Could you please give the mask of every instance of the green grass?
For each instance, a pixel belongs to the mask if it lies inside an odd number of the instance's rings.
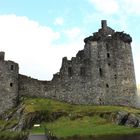
[[[123,134],[127,134],[140,133],[140,129],[133,128],[122,126],[117,125],[110,122],[105,119],[102,118],[96,115],[91,117],[85,116],[83,118],[75,119],[77,120],[72,120],[68,117],[62,117],[53,122],[47,123],[42,123],[40,127],[36,128],[34,127],[31,131],[31,133],[44,133],[44,128],[46,127],[50,130],[51,130],[54,135],[58,137],[71,137],[76,135],[79,136],[95,136],[110,135],[114,135],[119,134],[119,135]]]
[[[60,137],[71,137],[76,135],[77,136],[95,136],[110,135],[114,135],[140,133],[140,129],[132,128],[124,126],[120,126],[112,123],[108,117],[107,115],[107,119],[101,118],[101,114],[111,114],[120,111],[124,111],[135,114],[140,114],[140,110],[138,109],[128,107],[118,106],[104,106],[82,105],[74,105],[62,102],[49,99],[39,98],[23,98],[22,101],[23,106],[25,107],[23,112],[27,122],[34,119],[32,117],[39,114],[44,117],[45,122],[41,122],[41,126],[39,127],[33,127],[30,131],[35,134],[40,134],[44,133],[44,128],[46,128],[50,130],[55,136]],[[8,120],[8,122],[6,122],[2,120],[0,120],[0,125],[1,127],[6,126],[6,128],[10,128],[13,124],[15,124],[17,120],[12,119],[14,120]],[[60,117],[58,114],[58,117],[54,116],[54,115],[61,113]]]
[[[126,111],[130,113],[140,113],[140,110],[138,109],[128,107],[120,106],[101,106],[85,105],[73,105],[66,103],[49,99],[39,98],[25,98],[23,101],[25,105],[25,112],[29,113],[30,112],[40,111],[44,110],[52,112],[61,112],[74,113],[78,114],[77,113],[90,114],[93,113],[97,113],[104,112],[102,113],[109,112],[116,112],[121,110],[122,111]]]
[[[24,100],[25,108],[25,112],[28,113],[32,113],[38,111],[45,111],[49,114],[59,112],[63,112],[66,114],[63,116],[59,116],[61,117],[56,120],[51,122],[45,122],[40,125],[42,126],[35,128],[34,126],[31,130],[31,133],[41,134],[44,133],[44,128],[46,128],[52,131],[52,133],[58,137],[68,137],[77,135],[80,136],[91,136],[89,135],[96,136],[106,135],[125,134],[140,133],[140,129],[132,128],[124,126],[120,126],[112,123],[111,121],[101,118],[100,115],[102,113],[111,113],[120,111],[124,111],[135,114],[140,114],[140,110],[138,109],[128,107],[118,106],[103,106],[83,105],[73,105],[49,99],[34,98],[28,98]]]
[[[3,131],[1,132],[0,133],[0,139],[5,140],[19,140],[23,138],[24,137],[25,139],[28,134],[28,132],[15,132],[7,131]]]

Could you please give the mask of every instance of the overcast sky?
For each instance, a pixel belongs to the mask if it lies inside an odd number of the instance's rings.
[[[62,57],[66,56],[70,59],[71,57],[75,56],[78,51],[79,50],[83,49],[84,45],[83,39],[88,36],[97,31],[100,27],[100,20],[105,19],[108,21],[108,26],[118,31],[124,31],[132,36],[133,39],[132,46],[135,68],[137,83],[140,83],[140,63],[139,65],[140,56],[140,0],[0,0],[0,51],[5,51],[6,55],[6,60],[12,60],[18,63],[20,68],[20,73],[42,80],[50,80],[54,73],[58,72],[61,66]]]

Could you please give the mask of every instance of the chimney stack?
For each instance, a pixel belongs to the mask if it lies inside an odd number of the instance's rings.
[[[107,27],[107,21],[106,20],[102,20],[101,23],[102,29],[108,28]]]

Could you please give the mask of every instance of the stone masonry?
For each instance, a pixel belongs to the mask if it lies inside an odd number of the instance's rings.
[[[19,98],[18,92],[19,94],[18,87],[18,73],[19,69],[18,64],[12,61],[5,61],[4,58],[5,53],[4,52],[0,52],[0,114],[4,111],[11,108],[16,105],[17,105],[18,101],[18,96]]]
[[[19,96],[42,97],[54,99],[71,103],[76,104],[83,104],[106,105],[113,105],[136,106],[136,100],[137,96],[136,91],[136,86],[134,68],[131,47],[132,38],[127,34],[123,32],[116,32],[108,26],[106,20],[102,20],[101,24],[101,28],[91,36],[84,39],[85,44],[84,49],[78,52],[76,56],[71,58],[69,61],[65,56],[62,61],[62,65],[59,72],[54,75],[52,81],[41,81],[22,75],[18,73],[18,64],[11,61],[4,61],[4,52],[0,52],[0,83],[1,81],[0,90],[0,101],[1,105],[0,109],[0,113],[16,105],[18,100]]]

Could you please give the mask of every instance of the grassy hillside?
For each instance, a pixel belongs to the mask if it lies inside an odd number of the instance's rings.
[[[21,126],[25,126],[21,129],[25,130],[29,130],[30,133],[41,134],[45,132],[46,129],[48,133],[49,131],[54,135],[60,138],[71,137],[76,135],[77,136],[97,136],[108,135],[125,134],[140,133],[140,129],[138,128],[133,128],[125,126],[118,125],[116,124],[112,121],[114,118],[113,114],[117,113],[115,112],[123,111],[131,114],[132,113],[138,115],[140,114],[140,110],[133,108],[120,106],[103,106],[81,105],[74,105],[49,99],[39,98],[22,98],[21,103],[18,107],[8,111],[6,114],[10,118],[9,120],[5,119],[5,120],[1,119],[0,122],[0,130],[2,130],[5,135],[8,136],[9,130],[18,129],[20,125]],[[38,127],[33,127],[34,124],[40,124],[40,126]],[[6,129],[5,133],[3,130]]]
[[[25,112],[28,113],[39,111],[43,111],[58,112],[72,113],[81,114],[92,114],[104,112],[114,112],[122,110],[122,111],[126,111],[132,113],[140,113],[140,110],[138,109],[128,107],[120,106],[101,106],[85,105],[74,105],[58,101],[49,99],[39,98],[24,98],[23,102],[25,106]]]
[[[54,135],[58,137],[64,137],[81,136],[94,136],[111,135],[116,135],[127,134],[140,133],[140,129],[132,128],[124,126],[117,125],[107,120],[102,118],[98,115],[94,115],[96,116],[85,116],[82,118],[78,118],[73,120],[69,117],[62,117],[53,122],[46,123],[42,123],[40,127],[36,128],[35,127],[31,129],[31,133],[40,134],[44,133],[44,129],[45,127],[49,129],[53,134]]]
[[[52,132],[55,136],[60,137],[68,137],[77,135],[80,136],[91,136],[89,135],[96,136],[106,135],[125,134],[140,133],[140,129],[132,128],[118,125],[112,122],[111,119],[106,119],[102,117],[102,114],[109,114],[120,111],[125,111],[130,113],[139,114],[140,110],[128,107],[108,106],[101,106],[81,105],[73,105],[52,100],[48,99],[37,99],[39,98],[33,99],[29,99],[29,98],[25,100],[24,99],[25,109],[26,113],[40,111],[45,111],[49,114],[61,113],[64,115],[54,118],[56,119],[50,119],[50,121],[43,121],[40,126],[41,127],[32,127],[31,132],[32,133],[44,133],[45,128],[46,128]]]

